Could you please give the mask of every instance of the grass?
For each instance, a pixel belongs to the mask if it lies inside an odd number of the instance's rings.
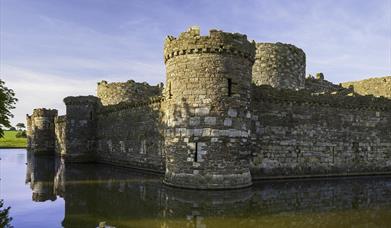
[[[4,137],[2,138],[0,138],[0,148],[26,148],[27,144],[27,139],[25,138],[15,138],[17,131],[4,131]]]

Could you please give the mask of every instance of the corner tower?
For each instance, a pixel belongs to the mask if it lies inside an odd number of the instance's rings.
[[[39,108],[33,110],[33,114],[30,116],[26,115],[27,125],[27,140],[28,148],[35,153],[42,154],[54,154],[55,146],[55,128],[54,121],[58,114],[58,110],[52,109]]]
[[[249,122],[251,115],[249,108],[250,100],[251,73],[255,52],[255,44],[248,41],[246,36],[238,33],[227,33],[211,29],[208,36],[201,36],[199,27],[193,27],[176,38],[170,36],[166,39],[164,47],[164,59],[166,67],[166,85],[164,93],[165,99],[165,121],[167,128],[165,135],[166,159],[166,169],[164,183],[173,186],[200,189],[216,189],[239,188],[252,185],[250,172],[248,166],[249,150],[247,145],[249,133]]]
[[[76,97],[66,97],[64,101],[66,109],[65,148],[65,161],[70,162],[82,162],[95,161],[96,123],[96,115],[99,104],[99,98],[92,96],[80,96]]]
[[[257,85],[269,85],[276,88],[290,89],[297,90],[305,88],[305,79],[306,57],[304,51],[291,44],[275,43],[256,43],[256,54],[255,61],[252,72],[253,78],[253,82]]]

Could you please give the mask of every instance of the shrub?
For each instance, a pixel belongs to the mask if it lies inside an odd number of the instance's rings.
[[[26,131],[18,131],[15,137],[18,138],[27,138],[27,136]]]

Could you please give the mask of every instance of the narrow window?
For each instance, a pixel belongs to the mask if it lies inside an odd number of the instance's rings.
[[[232,94],[232,79],[228,78],[227,80],[228,84],[228,94],[227,94],[230,98]]]
[[[94,112],[90,111],[90,120],[93,120],[93,113]]]
[[[171,86],[171,82],[169,82],[169,98],[172,98],[172,93]]]
[[[194,162],[198,162],[198,142],[196,142],[195,145],[195,151],[194,158]]]

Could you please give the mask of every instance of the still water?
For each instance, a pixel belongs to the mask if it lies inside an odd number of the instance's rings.
[[[64,164],[61,160],[43,156],[33,156],[24,150],[0,150],[0,199],[4,199],[4,204],[11,207],[8,217],[12,217],[11,225],[16,228],[23,227],[96,227],[104,221],[107,227],[155,227],[170,228],[195,227],[199,228],[220,227],[228,228],[233,227],[351,227],[391,227],[391,177],[344,178],[321,180],[258,182],[252,188],[230,191],[197,191],[171,188],[161,184],[161,178],[157,175],[141,173],[133,170],[97,164]]]

